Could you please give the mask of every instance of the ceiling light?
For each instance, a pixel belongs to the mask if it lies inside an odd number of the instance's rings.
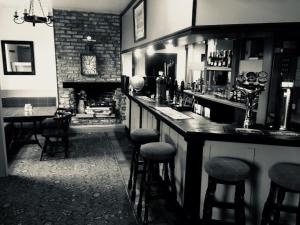
[[[29,9],[24,9],[23,17],[19,17],[18,13],[16,10],[15,12],[13,21],[18,24],[21,24],[25,22],[31,22],[34,27],[36,23],[44,23],[49,26],[53,26],[53,16],[51,12],[48,13],[48,17],[47,15],[46,17],[41,3],[41,0],[30,0]],[[41,16],[37,16],[35,13],[35,4],[34,6],[35,1],[37,1],[41,12],[42,14]]]

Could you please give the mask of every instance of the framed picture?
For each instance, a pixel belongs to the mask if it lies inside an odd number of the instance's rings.
[[[134,33],[134,38],[135,42],[142,40],[146,38],[146,0],[142,0],[136,4],[133,9],[133,15]]]
[[[94,54],[81,54],[81,71],[82,75],[97,75],[97,64],[96,55]]]

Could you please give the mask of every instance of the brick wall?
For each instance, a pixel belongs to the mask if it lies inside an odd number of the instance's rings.
[[[63,81],[69,80],[78,81],[120,81],[121,68],[120,53],[120,19],[119,15],[84,12],[57,10],[54,10],[54,27],[57,73],[59,103],[66,107],[75,106],[75,96],[74,89],[70,88],[63,88]],[[96,40],[92,49],[97,57],[97,69],[98,75],[94,76],[85,76],[81,74],[80,54],[87,53],[87,43],[81,40],[89,36]]]

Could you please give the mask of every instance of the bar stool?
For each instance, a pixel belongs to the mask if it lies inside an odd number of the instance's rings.
[[[245,212],[244,196],[245,190],[245,180],[249,177],[250,173],[250,166],[246,163],[241,160],[233,158],[225,157],[216,157],[209,160],[205,165],[205,170],[208,174],[208,185],[204,201],[203,216],[202,220],[204,225],[210,224],[214,224],[216,221],[212,219],[212,211],[213,207],[222,208],[235,209],[235,223],[238,225],[245,225],[246,221]],[[220,202],[215,199],[215,193],[217,184],[227,184],[235,186],[235,197],[233,203],[225,202]]]
[[[270,168],[269,173],[269,177],[271,181],[269,194],[263,210],[262,216],[261,225],[274,224],[279,224],[280,216],[280,211],[291,213],[296,213],[296,225],[300,225],[300,196],[299,199],[298,207],[283,205],[284,200],[286,192],[295,193],[300,194],[300,164],[288,163],[277,163]]]
[[[135,199],[136,193],[136,189],[137,175],[142,172],[141,171],[138,166],[143,164],[143,161],[139,161],[140,150],[140,146],[147,143],[152,142],[157,142],[159,139],[159,134],[156,130],[150,129],[139,128],[132,131],[130,135],[133,142],[134,143],[134,147],[132,153],[131,163],[130,170],[130,174],[128,184],[128,190],[132,189],[131,196],[131,200],[134,201]]]
[[[144,220],[144,224],[148,224],[148,212],[149,204],[151,199],[163,198],[167,198],[176,201],[176,191],[174,170],[175,168],[174,161],[174,157],[176,154],[176,149],[170,144],[162,142],[153,142],[141,146],[140,154],[144,161],[141,184],[140,189],[140,193],[139,200],[137,208],[137,214],[140,219],[141,217],[143,198],[145,193],[145,203]],[[160,179],[155,179],[155,175],[157,175],[157,172],[154,167],[160,163],[164,163],[164,180]],[[162,192],[151,196],[151,190],[154,185],[161,187]]]

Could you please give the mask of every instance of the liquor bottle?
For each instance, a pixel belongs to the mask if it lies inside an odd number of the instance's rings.
[[[218,62],[218,66],[221,67],[222,66],[222,62],[223,58],[222,49],[220,52],[219,50]]]
[[[227,67],[228,59],[228,51],[226,50],[225,49],[223,57],[222,64],[223,67]]]
[[[213,66],[218,66],[218,51],[214,52],[214,62]]]
[[[233,53],[232,55],[232,50],[229,50],[228,54],[227,67],[231,67],[232,65],[232,59]]]
[[[214,64],[215,56],[214,58],[215,53],[213,51],[212,53],[212,57],[210,63],[209,67],[210,66],[213,66]]]
[[[207,62],[207,65],[210,66],[211,66],[212,58],[212,52],[210,52]]]

